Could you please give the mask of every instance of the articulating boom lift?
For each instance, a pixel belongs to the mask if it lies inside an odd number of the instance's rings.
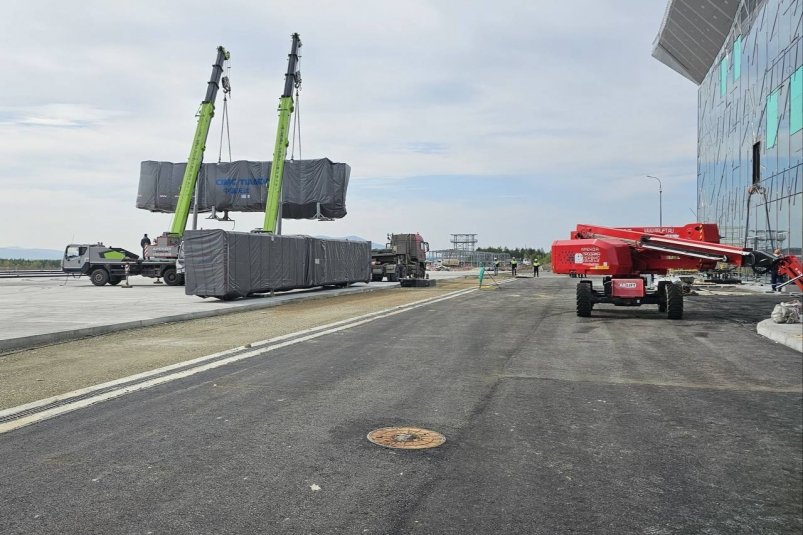
[[[773,267],[803,290],[803,266],[795,256],[775,257],[767,253],[718,243],[720,238],[717,226],[713,224],[694,223],[681,227],[648,227],[614,228],[580,224],[571,234],[571,239],[554,241],[552,245],[553,272],[583,277],[590,275],[604,275],[602,289],[593,288],[591,280],[583,279],[577,285],[577,316],[589,317],[594,304],[609,303],[619,306],[639,306],[643,304],[657,304],[660,312],[666,312],[668,319],[681,319],[683,314],[683,297],[681,288],[669,281],[660,281],[656,290],[648,290],[645,275],[665,275],[669,269],[686,269],[711,270],[719,262],[751,267],[758,273],[765,273]]]
[[[301,79],[297,67],[299,56],[299,50],[302,46],[299,34],[295,32],[292,36],[292,44],[288,62],[288,68],[285,77],[285,87],[280,99],[279,110],[279,118],[270,175],[269,180],[263,232],[275,233],[280,216],[282,182],[287,149],[289,142],[288,138],[290,125],[290,119],[294,109],[292,93],[293,88],[301,85]]]

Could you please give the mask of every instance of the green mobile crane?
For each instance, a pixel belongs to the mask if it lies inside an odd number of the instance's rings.
[[[195,191],[198,176],[202,162],[211,122],[214,115],[216,95],[219,89],[225,61],[229,60],[230,54],[224,47],[218,46],[216,60],[212,67],[212,72],[208,85],[206,95],[200,106],[197,125],[181,186],[170,231],[156,238],[156,243],[146,249],[146,258],[176,258],[178,254],[178,248],[186,227],[192,201]],[[222,76],[222,84],[225,92],[231,91],[227,76]]]
[[[280,216],[281,194],[284,166],[289,139],[288,139],[291,117],[294,107],[292,89],[300,87],[301,81],[300,73],[297,69],[301,45],[299,33],[293,33],[291,51],[289,55],[288,68],[286,75],[284,91],[280,99],[279,110],[279,120],[269,180],[263,232],[275,233]]]

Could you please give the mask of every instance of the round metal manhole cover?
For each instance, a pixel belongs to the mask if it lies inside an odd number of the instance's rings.
[[[443,435],[434,431],[415,427],[388,427],[374,430],[367,434],[368,440],[375,444],[385,447],[403,449],[421,449],[438,447],[444,443],[446,439]]]

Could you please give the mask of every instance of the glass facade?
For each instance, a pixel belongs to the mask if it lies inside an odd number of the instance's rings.
[[[764,250],[780,247],[787,254],[801,255],[803,251],[803,129],[799,125],[803,116],[803,97],[800,93],[803,82],[803,0],[743,0],[732,29],[718,57],[700,86],[698,94],[698,217],[700,221],[717,223],[725,243]]]

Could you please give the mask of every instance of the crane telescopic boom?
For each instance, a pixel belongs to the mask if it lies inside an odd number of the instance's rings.
[[[185,231],[191,203],[194,193],[198,175],[202,161],[211,121],[214,115],[214,104],[222,74],[224,61],[230,58],[229,52],[220,45],[217,49],[217,55],[208,84],[206,95],[201,104],[196,131],[194,136],[185,171],[170,231],[172,235],[182,236]]]
[[[292,93],[293,88],[299,86],[301,82],[300,75],[297,68],[301,43],[299,34],[295,32],[292,36],[292,44],[285,81],[284,91],[280,99],[278,124],[268,188],[263,231],[275,234],[279,217],[283,173],[287,149],[289,142],[288,138],[290,125],[290,119],[294,108]]]

